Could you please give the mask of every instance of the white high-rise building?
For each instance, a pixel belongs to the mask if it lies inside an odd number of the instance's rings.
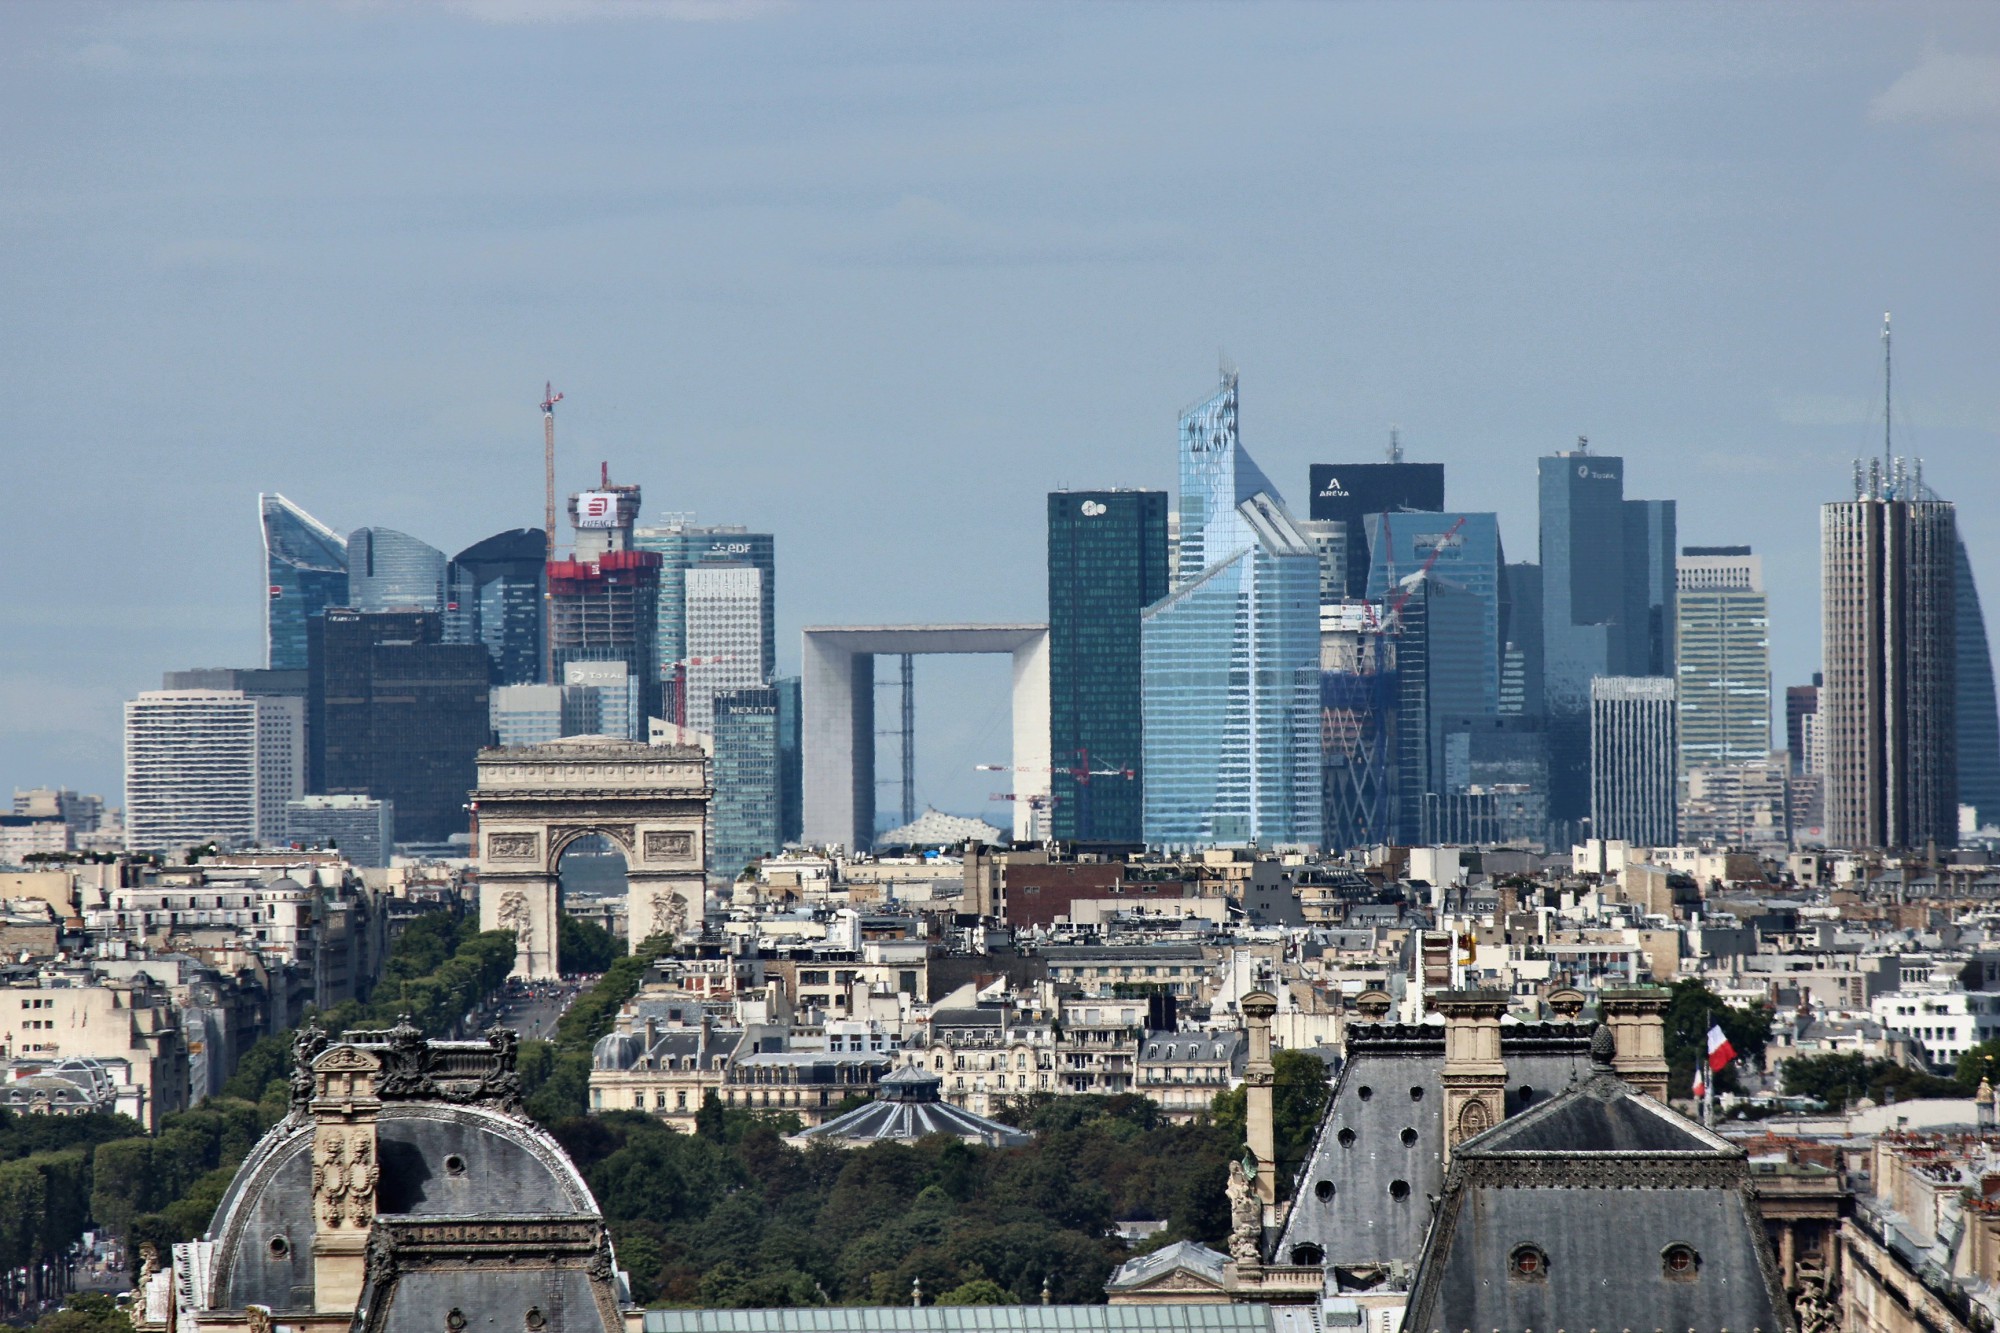
[[[1678,769],[1676,682],[1672,677],[1598,677],[1590,684],[1591,810],[1592,836],[1647,847],[1672,846],[1676,841]]]
[[[631,675],[629,666],[625,661],[603,660],[574,660],[563,665],[565,687],[582,687],[594,694],[596,701],[595,733],[622,739],[639,739],[635,733],[644,723],[640,702],[640,682]]]
[[[1680,756],[1683,771],[1744,763],[1767,763],[1771,742],[1771,680],[1769,662],[1768,603],[1761,576],[1761,560],[1746,546],[1718,547],[1684,547],[1677,563],[1676,638]]]
[[[762,571],[747,562],[714,562],[691,565],[686,572],[686,727],[713,735],[713,701],[718,693],[763,685],[762,598]]]
[[[280,844],[286,837],[286,803],[304,793],[304,701],[296,697],[248,696],[237,690],[146,691],[126,704],[126,846],[132,850],[173,852],[211,840],[239,846]]]

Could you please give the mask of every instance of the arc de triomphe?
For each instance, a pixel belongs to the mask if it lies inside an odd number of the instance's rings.
[[[558,978],[559,862],[564,850],[579,838],[600,833],[618,845],[628,865],[628,938],[633,946],[649,936],[699,926],[703,920],[706,854],[704,827],[710,796],[709,762],[698,747],[649,745],[601,737],[575,737],[535,746],[485,749],[477,757],[478,786],[472,794],[478,855],[481,930],[515,930],[518,948],[514,976],[536,979]]]

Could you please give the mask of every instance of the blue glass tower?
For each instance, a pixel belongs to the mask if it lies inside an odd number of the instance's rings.
[[[1321,795],[1318,554],[1237,438],[1237,378],[1227,375],[1216,395],[1183,413],[1180,423],[1180,586],[1146,610],[1140,624],[1144,769],[1143,828],[1147,843],[1178,846],[1224,842],[1317,843],[1321,840]]]
[[[352,532],[347,540],[349,604],[353,609],[369,612],[408,609],[443,612],[445,600],[446,557],[443,552],[411,536],[392,529],[367,527]]]
[[[1992,661],[1978,591],[1962,537],[1956,544],[1955,570],[1956,670],[1956,720],[1958,732],[1958,801],[1976,808],[1981,828],[2000,822],[2000,707],[1996,702]]]
[[[496,684],[507,685],[536,683],[542,681],[546,567],[545,536],[541,530],[524,528],[501,532],[472,545],[454,556],[447,569],[447,600],[444,620],[447,643],[483,643],[494,661]]]
[[[716,696],[713,709],[714,763],[713,839],[710,864],[717,873],[732,878],[751,862],[781,849],[784,796],[779,692],[768,686],[725,691]]]
[[[1437,513],[1409,512],[1365,516],[1366,543],[1371,557],[1365,592],[1368,601],[1382,602],[1427,568],[1432,578],[1477,605],[1474,624],[1457,625],[1450,641],[1432,637],[1433,670],[1446,669],[1459,684],[1446,710],[1453,713],[1495,714],[1498,710],[1503,626],[1506,622],[1504,558],[1496,514],[1488,513]]]
[[[1560,825],[1586,819],[1590,808],[1590,681],[1607,676],[1657,677],[1673,674],[1676,529],[1675,502],[1627,500],[1623,494],[1623,458],[1593,454],[1581,448],[1539,459],[1540,539],[1543,615],[1543,697],[1550,751],[1550,819]]]
[[[347,541],[278,493],[268,493],[258,496],[267,574],[267,668],[300,671],[308,667],[307,624],[331,606],[344,606],[348,598]]]

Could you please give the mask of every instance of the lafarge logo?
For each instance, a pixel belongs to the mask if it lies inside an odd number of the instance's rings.
[[[1108,512],[1108,507],[1101,502],[1090,500],[1084,500],[1079,508],[1082,515],[1088,517],[1094,517],[1101,516]]]

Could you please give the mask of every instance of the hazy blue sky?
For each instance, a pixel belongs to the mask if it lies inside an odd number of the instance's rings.
[[[803,623],[1042,617],[1044,492],[1060,485],[1173,485],[1174,413],[1212,387],[1219,348],[1242,368],[1243,440],[1302,512],[1308,462],[1375,458],[1395,421],[1411,458],[1443,460],[1453,507],[1497,509],[1510,557],[1535,555],[1534,459],[1582,434],[1626,460],[1630,494],[1677,497],[1685,542],[1750,542],[1767,557],[1780,685],[1817,662],[1817,503],[1846,494],[1852,455],[1880,448],[1879,319],[1896,313],[1900,435],[1960,513],[1991,615],[1999,595],[2000,5],[759,5],[492,0],[491,4],[7,5],[0,9],[0,352],[7,390],[0,559],[0,785],[67,784],[120,799],[120,702],[172,667],[259,663],[263,601],[254,495],[278,489],[336,528],[392,525],[450,550],[541,516],[540,385],[556,381],[566,490],[597,470],[644,483],[648,515],[675,508],[778,532],[780,664],[795,668]],[[1006,758],[1004,661],[923,664],[921,795],[963,811],[1000,784],[970,765]]]

